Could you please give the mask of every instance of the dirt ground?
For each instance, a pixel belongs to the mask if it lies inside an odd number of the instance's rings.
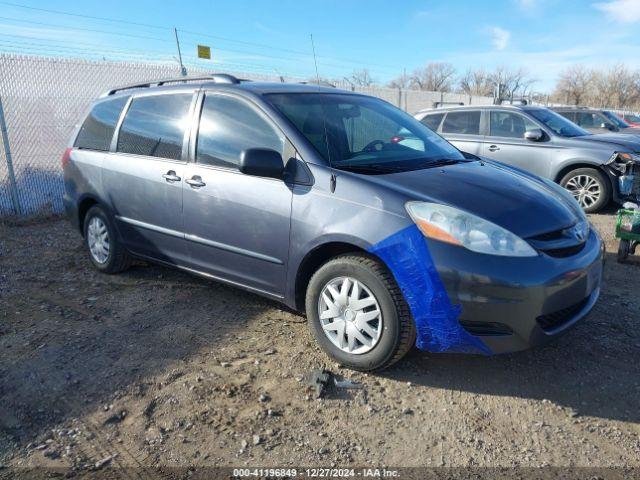
[[[590,316],[554,343],[531,351],[495,357],[430,354],[414,350],[392,369],[373,375],[352,372],[329,361],[310,339],[304,319],[261,297],[164,268],[143,263],[116,277],[100,274],[91,267],[77,232],[61,219],[21,225],[0,225],[0,467],[57,466],[73,475],[107,467],[180,466],[426,466],[497,467],[529,466],[640,467],[640,256],[624,266],[615,262],[614,217],[612,212],[591,218],[607,240],[608,253],[602,297]],[[343,390],[318,400],[303,381],[307,373],[318,366],[362,384],[360,389]]]

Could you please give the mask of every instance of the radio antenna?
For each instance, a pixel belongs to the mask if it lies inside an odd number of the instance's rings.
[[[332,165],[331,156],[331,151],[329,142],[328,133],[326,122],[326,114],[322,105],[320,105],[322,112],[322,116],[324,131],[325,141],[327,149],[327,155],[331,171],[330,186],[331,193],[335,192],[336,184],[336,176]],[[314,62],[318,89],[320,91],[321,86],[319,73],[316,54],[314,41],[313,34],[310,34],[311,43]]]

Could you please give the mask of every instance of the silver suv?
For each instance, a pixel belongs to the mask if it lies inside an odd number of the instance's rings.
[[[621,203],[626,199],[640,194],[640,175],[634,175],[640,168],[640,140],[630,135],[611,134],[593,135],[556,113],[544,107],[532,106],[461,106],[420,112],[415,115],[417,119],[452,143],[461,150],[475,155],[484,156],[552,180],[569,190],[587,213],[602,210],[611,200]]]

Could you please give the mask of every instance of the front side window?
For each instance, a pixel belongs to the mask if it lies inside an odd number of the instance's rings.
[[[536,124],[523,116],[515,113],[502,111],[491,111],[490,116],[490,135],[511,138],[523,138],[526,131],[539,128]]]
[[[445,118],[442,130],[443,133],[479,135],[480,131],[480,123],[481,111],[456,111],[454,112],[449,112]]]
[[[422,123],[435,132],[437,132],[439,126],[445,113],[434,114],[425,116],[421,121]]]
[[[237,168],[243,150],[251,148],[264,148],[274,150],[283,154],[285,142],[285,137],[260,114],[245,102],[225,95],[207,95],[203,103],[196,149],[196,161],[201,164],[219,166],[230,168]]]
[[[192,93],[183,94],[169,94],[139,97],[133,100],[125,116],[118,138],[117,151],[125,153],[177,160],[181,158],[184,134],[189,124],[189,109],[192,99]]]
[[[361,95],[333,93],[279,93],[266,96],[270,101],[334,168],[369,174],[414,170],[427,167],[443,161],[461,161],[465,158],[456,148],[411,116],[381,100]]]
[[[110,146],[115,128],[123,108],[129,97],[124,96],[109,100],[103,101],[95,105],[81,127],[75,142],[75,147],[83,149],[102,151],[108,151]]]
[[[540,122],[557,135],[564,137],[575,137],[589,135],[591,134],[589,132],[581,128],[574,123],[568,120],[559,114],[546,108],[542,108],[538,109],[531,109],[527,110],[527,113]]]

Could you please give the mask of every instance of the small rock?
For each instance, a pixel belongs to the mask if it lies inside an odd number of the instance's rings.
[[[254,445],[258,445],[262,443],[263,440],[261,436],[256,434],[257,435],[253,435],[253,443]]]
[[[261,394],[259,397],[259,401],[262,403],[266,403],[266,402],[270,401],[270,397],[269,396],[265,394]]]
[[[60,456],[59,452],[58,452],[55,450],[45,450],[44,452],[43,450],[43,455],[48,458],[53,459],[59,458]]]
[[[414,413],[412,409],[408,407],[405,407],[402,411],[403,414],[408,415],[412,415]]]
[[[118,454],[114,454],[106,457],[102,459],[95,463],[94,468],[99,469],[111,462],[117,455]]]
[[[249,443],[245,440],[242,440],[241,443],[241,449],[240,451],[242,452],[247,448],[248,444]]]

